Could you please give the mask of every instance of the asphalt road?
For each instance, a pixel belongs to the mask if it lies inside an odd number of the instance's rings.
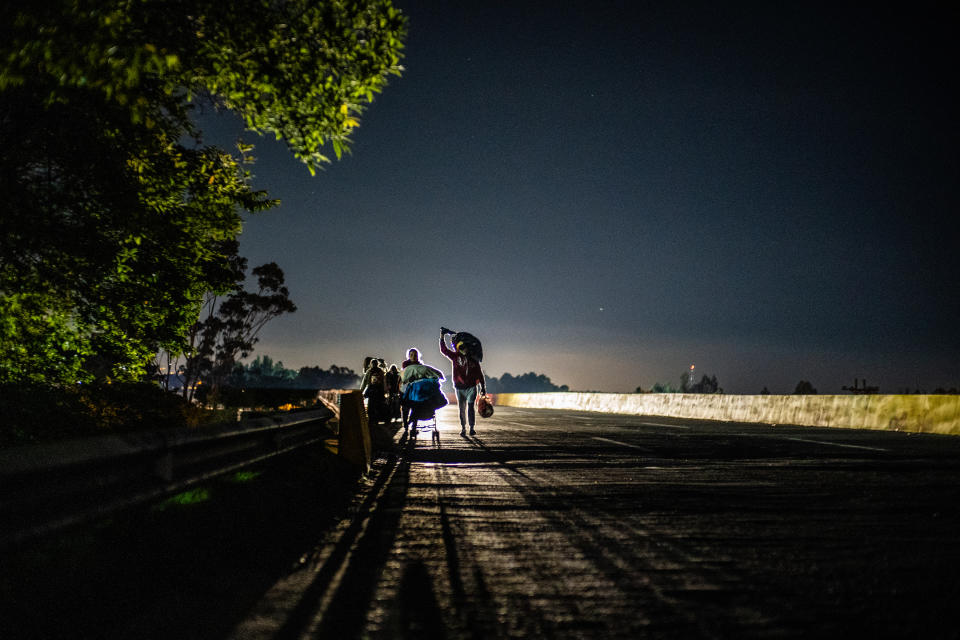
[[[454,407],[441,410],[439,445],[423,432],[414,442],[399,433],[395,451],[380,458],[346,515],[263,593],[231,635],[236,638],[491,638],[514,637],[547,638],[960,638],[960,438],[900,433],[717,423],[499,407],[491,420],[480,420],[477,436],[460,438]]]

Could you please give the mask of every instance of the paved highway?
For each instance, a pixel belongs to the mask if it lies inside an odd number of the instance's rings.
[[[480,421],[477,437],[460,438],[455,407],[441,410],[439,446],[423,433],[414,442],[398,433],[397,451],[378,460],[346,518],[305,551],[297,568],[279,577],[233,631],[234,638],[504,638],[695,638],[960,637],[960,481],[960,437],[720,423],[498,407],[494,418]]]

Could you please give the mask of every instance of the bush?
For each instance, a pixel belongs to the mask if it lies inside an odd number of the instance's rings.
[[[6,447],[68,438],[164,428],[193,427],[210,422],[214,417],[211,413],[190,404],[180,397],[149,383],[80,385],[75,387],[35,385],[0,385],[0,413],[3,417],[3,426],[0,430],[0,446]]]
[[[198,395],[204,402],[236,408],[252,408],[275,409],[288,405],[300,406],[313,402],[317,396],[318,389],[270,388],[258,388],[248,387],[244,388],[228,387],[221,387],[216,392],[216,397],[201,397],[198,391]]]

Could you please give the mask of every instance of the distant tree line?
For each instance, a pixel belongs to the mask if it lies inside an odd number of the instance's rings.
[[[525,393],[558,392],[569,391],[569,387],[565,385],[555,385],[547,375],[531,372],[516,376],[509,373],[505,373],[499,378],[491,376],[486,376],[486,385],[488,393]]]
[[[226,382],[227,386],[237,388],[275,388],[298,389],[350,389],[359,387],[361,377],[351,368],[332,365],[326,370],[318,366],[306,367],[295,370],[285,368],[281,361],[274,361],[268,354],[256,358],[248,364],[236,364]]]
[[[656,382],[649,391],[638,386],[634,393],[723,393],[723,389],[719,387],[715,376],[703,376],[699,382],[691,384],[689,375],[685,373],[681,378],[681,383],[678,387],[668,383]],[[816,387],[808,380],[799,380],[791,395],[815,395],[819,393]],[[844,391],[856,394],[874,394],[879,393],[878,387],[867,387],[864,380],[864,386],[843,387]],[[955,395],[960,394],[960,390],[956,387],[939,387],[930,392],[933,395]],[[906,395],[926,395],[926,391],[918,389],[911,390],[907,388],[898,393]],[[758,394],[770,396],[771,392],[765,385]]]
[[[692,371],[686,371],[681,375],[679,388],[669,383],[656,382],[650,389],[649,393],[694,393],[698,394],[709,393],[723,393],[723,389],[719,385],[716,375],[709,376],[705,375],[698,381],[696,381]],[[637,393],[643,393],[647,392],[643,388],[638,386],[635,391]]]
[[[225,386],[236,388],[336,389],[351,389],[359,387],[361,376],[351,368],[332,365],[326,370],[318,366],[306,367],[295,370],[286,368],[281,361],[275,361],[268,355],[263,355],[246,364],[240,363],[235,364],[231,373],[225,380]],[[547,375],[531,372],[520,375],[505,373],[501,377],[486,376],[486,385],[488,393],[528,393],[570,391],[568,385],[555,385]]]

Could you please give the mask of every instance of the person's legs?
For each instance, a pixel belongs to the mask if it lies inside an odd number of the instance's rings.
[[[455,388],[455,392],[459,411],[459,415],[461,427],[461,435],[466,435],[467,415],[467,408],[468,402],[465,395],[469,392],[469,389],[465,389]]]
[[[477,388],[474,386],[466,389],[456,389],[457,399],[460,416],[461,432],[464,435],[467,424],[469,424],[471,436],[475,433],[475,402],[477,394]]]

